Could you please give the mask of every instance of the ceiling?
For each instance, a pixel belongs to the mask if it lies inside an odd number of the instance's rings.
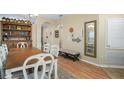
[[[59,19],[63,18],[64,15],[60,14],[39,14],[40,16],[51,19]]]
[[[15,18],[24,19],[28,19],[29,18],[29,14],[0,14],[0,18],[4,17]],[[38,15],[49,19],[56,19],[54,20],[59,19],[60,19],[65,15],[59,14],[40,14]]]

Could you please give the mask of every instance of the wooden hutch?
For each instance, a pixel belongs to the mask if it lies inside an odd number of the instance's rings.
[[[1,23],[1,29],[2,43],[4,43],[8,45],[8,48],[16,48],[16,46],[18,42],[27,42],[29,45],[29,47],[32,47],[32,37],[31,39],[32,35],[32,25],[30,21],[28,20],[21,20],[11,19],[3,17]]]

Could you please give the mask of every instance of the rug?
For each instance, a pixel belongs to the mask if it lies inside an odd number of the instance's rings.
[[[58,67],[58,79],[76,79],[74,76],[68,73],[61,68]],[[19,72],[14,72],[13,75],[13,77],[11,78],[16,79],[24,79],[23,72],[21,71],[17,71]]]
[[[124,79],[124,69],[116,68],[103,68],[104,71],[113,79]]]
[[[72,75],[68,73],[61,68],[58,68],[58,75],[59,79],[75,79],[77,78]]]

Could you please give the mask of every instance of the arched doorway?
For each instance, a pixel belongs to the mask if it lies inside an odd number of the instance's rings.
[[[43,45],[46,43],[47,43],[51,44],[53,39],[52,32],[52,25],[48,22],[44,22],[41,27],[41,49],[43,49]]]

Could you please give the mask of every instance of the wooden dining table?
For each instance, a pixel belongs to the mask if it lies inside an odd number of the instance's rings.
[[[23,70],[23,65],[25,60],[29,57],[33,55],[35,55],[41,53],[45,53],[41,50],[36,48],[30,47],[32,48],[13,48],[9,50],[9,53],[7,57],[7,63],[5,65],[5,74],[6,74],[5,78],[12,78],[12,73],[14,72]],[[57,58],[55,58],[54,70],[55,72],[55,78],[58,78],[57,73]],[[33,67],[36,65],[32,63],[33,64],[29,64],[30,66],[28,67]]]

